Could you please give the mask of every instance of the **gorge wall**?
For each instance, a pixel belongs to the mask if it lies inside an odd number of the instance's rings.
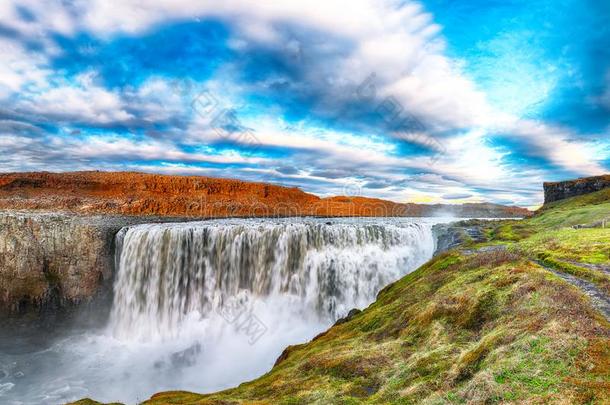
[[[20,313],[47,308],[58,308],[90,300],[111,283],[114,265],[114,236],[124,226],[142,222],[139,218],[90,216],[86,217],[53,213],[37,213],[0,211],[0,312]]]
[[[569,198],[591,193],[610,187],[610,175],[605,175],[601,176],[591,177],[567,181],[555,182],[548,182],[544,183],[544,204],[547,204]]]

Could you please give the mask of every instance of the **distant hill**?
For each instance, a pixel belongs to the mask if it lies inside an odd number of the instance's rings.
[[[522,217],[532,215],[527,209],[486,203],[455,205],[442,205],[402,204],[374,198],[340,196],[327,198],[321,198],[298,189],[269,184],[207,177],[162,175],[131,172],[96,172],[98,171],[57,173],[43,172],[0,174],[0,209],[66,211],[87,214],[113,214],[147,216],[162,216],[204,218],[214,217],[307,216],[432,216],[448,215],[458,217]]]

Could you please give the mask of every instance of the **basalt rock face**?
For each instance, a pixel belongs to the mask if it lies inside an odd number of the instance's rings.
[[[111,285],[114,263],[114,238],[117,231],[124,226],[139,221],[135,219],[122,218],[84,217],[59,214],[14,212],[0,211],[0,313],[20,313],[64,307],[90,300]]]
[[[595,192],[610,187],[610,175],[605,175],[601,176],[591,177],[568,181],[556,182],[550,182],[544,183],[544,203],[546,204],[565,199]]]

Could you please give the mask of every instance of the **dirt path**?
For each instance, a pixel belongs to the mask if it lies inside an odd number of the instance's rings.
[[[573,265],[583,267],[592,270],[596,271],[600,271],[610,275],[610,266],[603,265],[599,264],[596,264],[584,263],[572,260],[567,260],[567,262]]]
[[[541,262],[535,261],[538,265],[555,274],[564,280],[578,288],[590,298],[593,305],[598,311],[602,313],[607,320],[610,321],[610,297],[608,296],[598,288],[593,283],[574,276],[569,274],[564,273],[545,265]]]

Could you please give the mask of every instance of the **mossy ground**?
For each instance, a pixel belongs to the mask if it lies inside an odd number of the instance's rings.
[[[587,295],[536,263],[540,259],[559,267],[569,263],[579,275],[606,287],[604,272],[584,267],[574,263],[609,265],[610,229],[571,229],[572,225],[593,223],[610,215],[610,196],[606,191],[583,198],[564,201],[528,220],[498,222],[484,225],[488,242],[463,250],[454,250],[438,256],[416,271],[384,289],[371,306],[348,321],[335,326],[308,343],[287,348],[281,359],[270,372],[255,380],[216,394],[204,395],[182,392],[166,392],[155,395],[147,404],[353,404],[360,403],[417,404],[507,403],[607,404],[610,397],[610,323],[592,307]],[[476,251],[479,246],[502,243],[507,249]]]

